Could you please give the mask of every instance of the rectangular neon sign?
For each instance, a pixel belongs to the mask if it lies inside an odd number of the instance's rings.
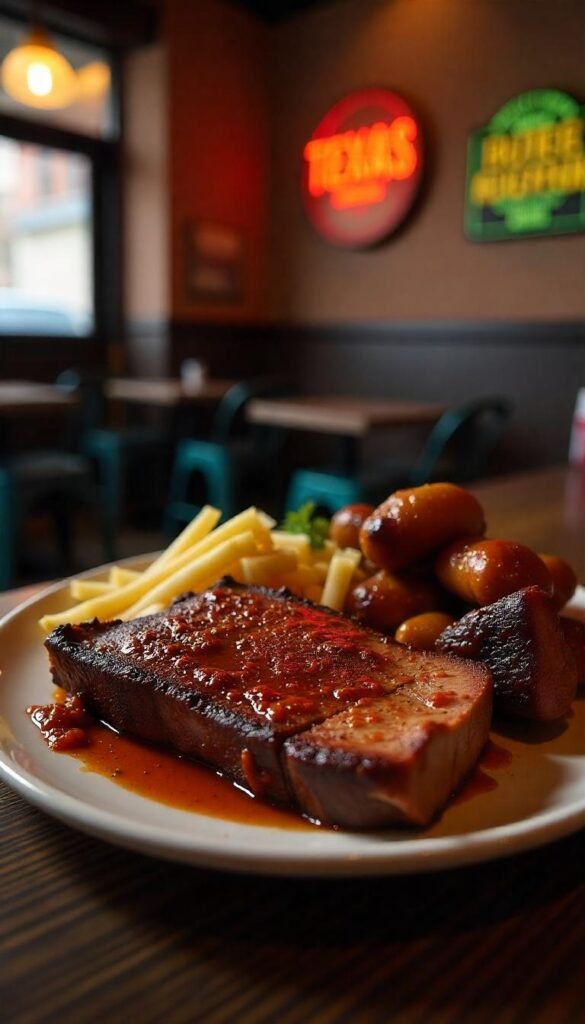
[[[505,105],[484,128],[474,133],[469,140],[465,206],[465,225],[467,237],[475,241],[501,240],[536,235],[551,235],[585,231],[585,109],[567,94],[554,90],[536,90],[523,94]]]

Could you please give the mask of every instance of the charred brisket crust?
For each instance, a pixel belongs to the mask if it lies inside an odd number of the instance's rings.
[[[165,678],[156,672],[151,672],[130,663],[126,663],[107,652],[100,652],[97,657],[94,650],[83,641],[108,631],[113,627],[131,627],[133,621],[112,620],[105,622],[95,619],[79,625],[63,625],[56,628],[45,641],[46,647],[60,656],[71,659],[71,663],[112,678],[123,677],[134,684],[151,688],[155,694],[167,695],[182,702],[188,708],[218,719],[224,724],[235,726],[245,734],[252,733],[256,736],[272,737],[273,731],[270,726],[249,721],[235,710],[231,712],[200,692],[192,690]],[[141,618],[141,623],[145,625],[150,621],[156,621],[162,612]],[[91,634],[80,639],[79,634],[80,630],[91,630]],[[179,600],[183,601],[194,595],[187,595]],[[55,671],[52,664],[53,676]]]
[[[281,723],[277,727],[270,721],[247,717],[236,708],[230,709],[213,694],[191,689],[175,679],[164,677],[165,665],[156,662],[151,669],[136,665],[109,651],[96,652],[91,642],[114,629],[132,636],[137,620],[103,622],[95,619],[87,623],[59,626],[46,640],[55,682],[82,696],[89,710],[119,729],[134,733],[147,740],[171,746],[183,753],[205,760],[229,773],[237,781],[260,795],[280,802],[297,803],[289,784],[283,743],[293,740],[296,757],[305,763],[356,774],[355,783],[366,774],[373,776],[384,775],[388,767],[385,759],[337,748],[334,743],[318,751],[304,737],[313,726],[332,716],[327,712],[315,715],[309,724]],[[211,589],[225,588],[235,592],[257,593],[269,600],[302,607],[332,619],[351,621],[363,638],[365,647],[370,642],[388,647],[389,675],[396,669],[391,660],[393,651],[417,672],[420,657],[424,661],[433,655],[420,655],[336,612],[292,595],[286,590],[244,585],[225,577]],[[452,663],[455,670],[478,674],[477,664],[443,653],[440,660]],[[141,630],[160,622],[167,613],[161,612],[140,619]],[[201,595],[184,594],[173,602],[173,610]],[[213,755],[205,758],[206,749]],[[119,687],[121,680],[129,685]]]
[[[358,627],[362,633],[370,636],[378,642],[387,643],[392,646],[396,641],[389,637],[363,625],[358,619],[336,611],[326,606],[317,604],[292,593],[285,586],[275,589],[260,585],[240,583],[228,575],[221,578],[211,589],[226,588],[230,590],[260,594],[268,599],[284,601],[291,604],[311,610],[317,609],[320,613],[327,615],[334,619],[347,619]],[[175,599],[172,603],[171,607],[197,596],[192,592],[186,592]]]

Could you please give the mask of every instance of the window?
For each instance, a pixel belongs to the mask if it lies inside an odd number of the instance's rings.
[[[54,109],[37,109],[8,95],[0,83],[0,338],[33,336],[64,337],[116,336],[120,329],[120,237],[118,124],[115,116],[116,94],[111,81],[112,58],[109,53],[95,46],[53,33],[49,40],[71,65],[67,80],[67,105]],[[27,24],[0,16],[0,62],[19,45],[27,42]]]
[[[0,137],[0,333],[33,334],[88,335],[94,329],[92,210],[91,164],[87,156]]]

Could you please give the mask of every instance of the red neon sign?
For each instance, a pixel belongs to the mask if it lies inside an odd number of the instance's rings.
[[[308,215],[314,227],[332,243],[352,247],[363,247],[374,244],[391,233],[405,217],[413,203],[419,186],[422,168],[422,149],[420,127],[413,113],[402,98],[386,90],[376,89],[354,93],[340,101],[322,119],[303,151],[303,194]]]

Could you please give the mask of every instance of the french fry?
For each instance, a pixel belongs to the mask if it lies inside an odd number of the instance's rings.
[[[278,550],[291,550],[296,553],[299,563],[308,563],[311,558],[311,550],[308,536],[305,534],[293,534],[278,530],[273,530],[271,536],[274,548]]]
[[[274,547],[270,531],[266,531],[265,533],[259,532],[256,535],[256,539],[257,549],[259,554],[268,554],[274,552]]]
[[[314,566],[306,565],[299,565],[295,571],[283,575],[280,582],[295,594],[306,599],[311,600],[310,594],[318,593],[320,599],[326,574]]]
[[[312,584],[305,589],[304,595],[305,599],[316,604],[323,604],[322,594],[323,588],[318,584]]]
[[[355,569],[359,568],[362,558],[362,553],[358,549],[347,547],[342,549],[338,549],[338,555],[351,561]]]
[[[173,561],[179,555],[196,544],[214,530],[221,517],[221,511],[211,506],[205,505],[200,511],[172,542],[157,560],[159,567]]]
[[[333,555],[329,565],[329,569],[321,597],[321,604],[341,613],[356,568],[355,557],[345,555],[348,548]]]
[[[224,575],[228,576],[234,579],[235,581],[243,584],[245,582],[242,571],[241,564],[240,560],[237,560],[227,567],[224,572]]]
[[[312,549],[312,557],[317,560],[329,562],[333,556],[339,549],[335,541],[326,538],[322,548]]]
[[[124,585],[137,579],[141,574],[139,571],[116,565],[110,569],[108,580],[111,586],[119,587]]]
[[[154,603],[159,603],[166,607],[172,599],[189,590],[199,591],[214,582],[223,575],[229,566],[235,561],[251,555],[256,552],[256,540],[253,531],[246,531],[234,537],[230,537],[211,550],[195,556],[190,563],[176,570],[172,575],[168,576],[147,592],[134,604],[122,613],[122,619],[130,619],[142,613],[143,609]]]
[[[272,531],[276,525],[276,521],[264,511],[258,509],[257,514],[260,521],[265,527],[267,530]]]
[[[73,579],[70,585],[70,595],[75,600],[82,601],[106,594],[112,592],[112,584],[108,581],[102,581],[79,579]]]
[[[119,588],[55,614],[44,616],[40,621],[41,626],[46,632],[61,624],[85,622],[95,617],[102,619],[111,619],[135,605],[161,582],[175,575],[182,569],[192,564],[194,560],[212,551],[226,540],[247,531],[252,532],[254,537],[265,543],[265,539],[268,532],[258,516],[256,508],[250,507],[217,528],[197,543],[170,562],[164,560],[164,553],[155,560],[138,578]],[[240,556],[236,554],[230,561],[236,561]],[[244,554],[251,554],[255,552],[255,547]]]
[[[362,573],[360,551],[340,548],[328,538],[321,548],[312,549],[308,535],[290,533],[276,529],[274,519],[252,506],[218,526],[221,511],[206,505],[177,538],[142,572],[119,566],[111,567],[108,580],[73,580],[70,589],[72,598],[80,602],[65,611],[44,617],[40,624],[47,631],[61,624],[81,622],[95,617],[104,620],[115,618],[129,619],[161,610],[184,591],[204,589],[226,573],[242,583],[272,586],[286,586],[293,594],[341,611],[351,582]]]
[[[330,563],[323,561],[315,561],[310,568],[314,575],[315,580],[321,583],[324,583],[328,572]]]
[[[261,554],[254,557],[243,557],[240,562],[244,583],[267,586],[278,580],[278,576],[297,568],[297,557],[293,551],[280,550],[267,554]]]
[[[159,602],[154,602],[146,607],[140,612],[138,617],[144,617],[148,615],[158,613],[164,610],[164,605]]]

